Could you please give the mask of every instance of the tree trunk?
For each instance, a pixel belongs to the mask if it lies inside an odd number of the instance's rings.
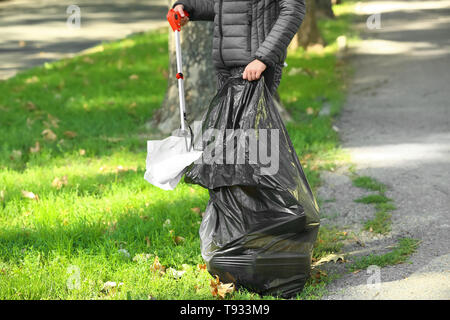
[[[187,119],[190,124],[195,120],[201,120],[201,117],[217,91],[216,83],[216,72],[212,63],[212,54],[213,22],[197,21],[192,21],[183,27],[180,33],[182,52],[182,56],[186,104]],[[179,101],[177,80],[175,76],[177,72],[175,42],[174,35],[172,30],[169,26],[169,78],[165,98],[160,109],[156,111],[153,117],[148,124],[151,128],[156,128],[162,133],[167,134],[180,127],[179,108]],[[277,107],[284,121],[289,121],[290,117],[281,103],[277,92],[275,96],[278,103]],[[174,0],[169,0],[169,9]]]
[[[213,22],[205,21],[191,21],[181,29],[180,35],[182,54],[186,107],[187,120],[190,124],[195,120],[200,120],[203,113],[208,107],[211,100],[216,92],[216,75],[212,63],[212,54]],[[165,98],[160,109],[156,111],[153,118],[150,123],[151,127],[156,127],[163,133],[170,133],[180,126],[178,86],[177,80],[175,76],[177,72],[175,42],[174,33],[169,26],[169,79]],[[173,0],[168,0],[170,10]]]
[[[316,0],[316,15],[319,17],[332,18],[336,18],[332,9],[332,0]]]
[[[316,18],[316,9],[315,4],[316,0],[306,0],[306,14],[301,26],[299,30],[289,45],[289,49],[296,49],[300,46],[306,48],[313,45],[323,45],[326,43],[321,36],[317,25]]]

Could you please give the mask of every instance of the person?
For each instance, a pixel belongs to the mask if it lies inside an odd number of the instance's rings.
[[[190,21],[214,21],[213,46],[213,63],[216,70],[218,87],[230,76],[237,73],[242,73],[242,78],[251,81],[258,80],[263,75],[271,94],[275,92],[281,81],[282,71],[287,54],[287,47],[300,27],[305,15],[305,0],[267,0],[251,1],[199,0],[176,0],[171,7],[180,14],[182,27]],[[184,15],[183,9],[188,12],[189,16]]]
[[[203,149],[202,161],[191,164],[185,173],[184,182],[201,186],[209,190],[209,200],[199,229],[201,253],[210,274],[224,283],[234,283],[237,289],[242,288],[263,295],[275,295],[287,298],[293,297],[302,290],[310,275],[312,252],[320,224],[319,209],[286,128],[275,105],[274,93],[279,85],[288,45],[299,28],[305,13],[304,0],[177,0],[172,7],[181,17],[183,27],[188,21],[205,20],[214,21],[213,47],[212,58],[217,75],[219,89],[202,117],[202,131],[194,135],[200,143],[207,142],[208,146]],[[270,150],[270,160],[263,156],[264,150]]]

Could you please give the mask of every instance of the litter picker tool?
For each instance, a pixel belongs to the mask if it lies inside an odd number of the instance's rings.
[[[178,81],[179,96],[180,128],[174,131],[168,138],[161,140],[151,140],[147,141],[147,151],[146,170],[144,177],[148,182],[164,190],[173,190],[181,179],[187,167],[202,155],[202,151],[193,150],[193,132],[188,124],[189,131],[186,128],[186,115],[184,85],[184,77],[182,69],[182,60],[180,39],[181,23],[181,16],[174,9],[170,9],[167,15],[168,21],[175,35],[177,70],[176,77]],[[190,16],[185,10],[185,15]]]

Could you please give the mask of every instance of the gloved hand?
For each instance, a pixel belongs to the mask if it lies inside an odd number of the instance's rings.
[[[178,13],[179,14],[181,18],[180,25],[182,26],[186,25],[189,21],[189,17],[185,16],[184,11],[184,6],[181,4],[178,5],[174,7],[174,11]]]

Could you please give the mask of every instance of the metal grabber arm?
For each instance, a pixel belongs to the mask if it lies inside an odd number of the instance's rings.
[[[182,61],[180,40],[181,22],[181,17],[174,9],[170,9],[167,15],[167,19],[175,34],[176,51],[177,71],[176,77],[178,80],[179,97],[180,105],[180,114],[181,128],[182,132],[185,132],[185,123],[186,119],[184,85],[184,77],[182,71]],[[190,16],[185,10],[184,13],[186,16]]]

